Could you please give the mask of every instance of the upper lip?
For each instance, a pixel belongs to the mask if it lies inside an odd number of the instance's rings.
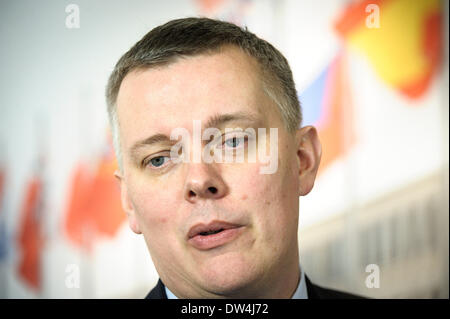
[[[190,239],[201,233],[206,232],[236,228],[242,226],[240,225],[223,221],[214,221],[207,224],[201,223],[197,224],[190,228],[190,229],[187,236],[189,240]]]

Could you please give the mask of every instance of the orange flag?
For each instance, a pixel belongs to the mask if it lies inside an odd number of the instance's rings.
[[[76,167],[72,179],[68,205],[64,227],[66,233],[71,241],[76,245],[85,249],[90,250],[95,240],[101,236],[111,237],[115,236],[120,227],[127,218],[121,207],[120,193],[119,186],[113,174],[117,167],[117,163],[115,159],[111,143],[109,143],[107,152],[103,155],[94,171],[90,170],[85,164],[81,163]]]

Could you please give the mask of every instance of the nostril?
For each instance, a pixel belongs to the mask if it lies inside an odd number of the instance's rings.
[[[208,189],[212,194],[216,194],[217,192],[217,188],[215,187],[209,187]]]
[[[194,193],[191,189],[189,192],[189,197],[193,197],[196,196],[195,191]]]

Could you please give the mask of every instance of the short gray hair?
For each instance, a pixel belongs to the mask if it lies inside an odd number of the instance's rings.
[[[302,119],[301,110],[291,70],[285,57],[275,48],[271,44],[252,33],[231,23],[207,18],[184,18],[170,21],[151,30],[127,52],[120,58],[109,78],[106,90],[107,109],[117,158],[121,172],[123,168],[120,147],[119,125],[117,114],[116,102],[121,83],[127,74],[134,70],[143,69],[169,64],[175,61],[178,57],[191,56],[208,53],[213,53],[228,45],[236,46],[255,59],[259,64],[265,93],[278,105],[286,129],[291,133],[301,126]]]

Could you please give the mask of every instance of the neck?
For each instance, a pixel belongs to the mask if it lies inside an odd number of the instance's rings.
[[[166,283],[169,290],[180,298],[206,298],[213,299],[217,298],[222,299],[290,299],[294,294],[299,284],[300,278],[300,270],[298,248],[296,247],[295,253],[285,257],[277,259],[283,261],[265,270],[264,274],[260,277],[252,284],[226,294],[216,294],[209,291],[205,291],[199,287],[194,285],[185,278],[178,278],[174,281],[169,279]],[[164,278],[162,278],[165,283]]]
[[[287,258],[283,264],[274,266],[274,271],[266,271],[264,275],[259,280],[253,284],[225,295],[212,293],[202,294],[201,298],[239,299],[291,299],[298,287],[301,276],[298,252],[289,261]]]
[[[294,294],[299,284],[300,278],[300,269],[298,252],[289,259],[291,260],[286,260],[283,264],[276,267],[277,269],[272,272],[268,272],[261,281],[261,285],[255,290],[256,293],[251,296],[244,296],[244,298],[253,298],[258,299],[262,298],[267,299],[290,299]]]

